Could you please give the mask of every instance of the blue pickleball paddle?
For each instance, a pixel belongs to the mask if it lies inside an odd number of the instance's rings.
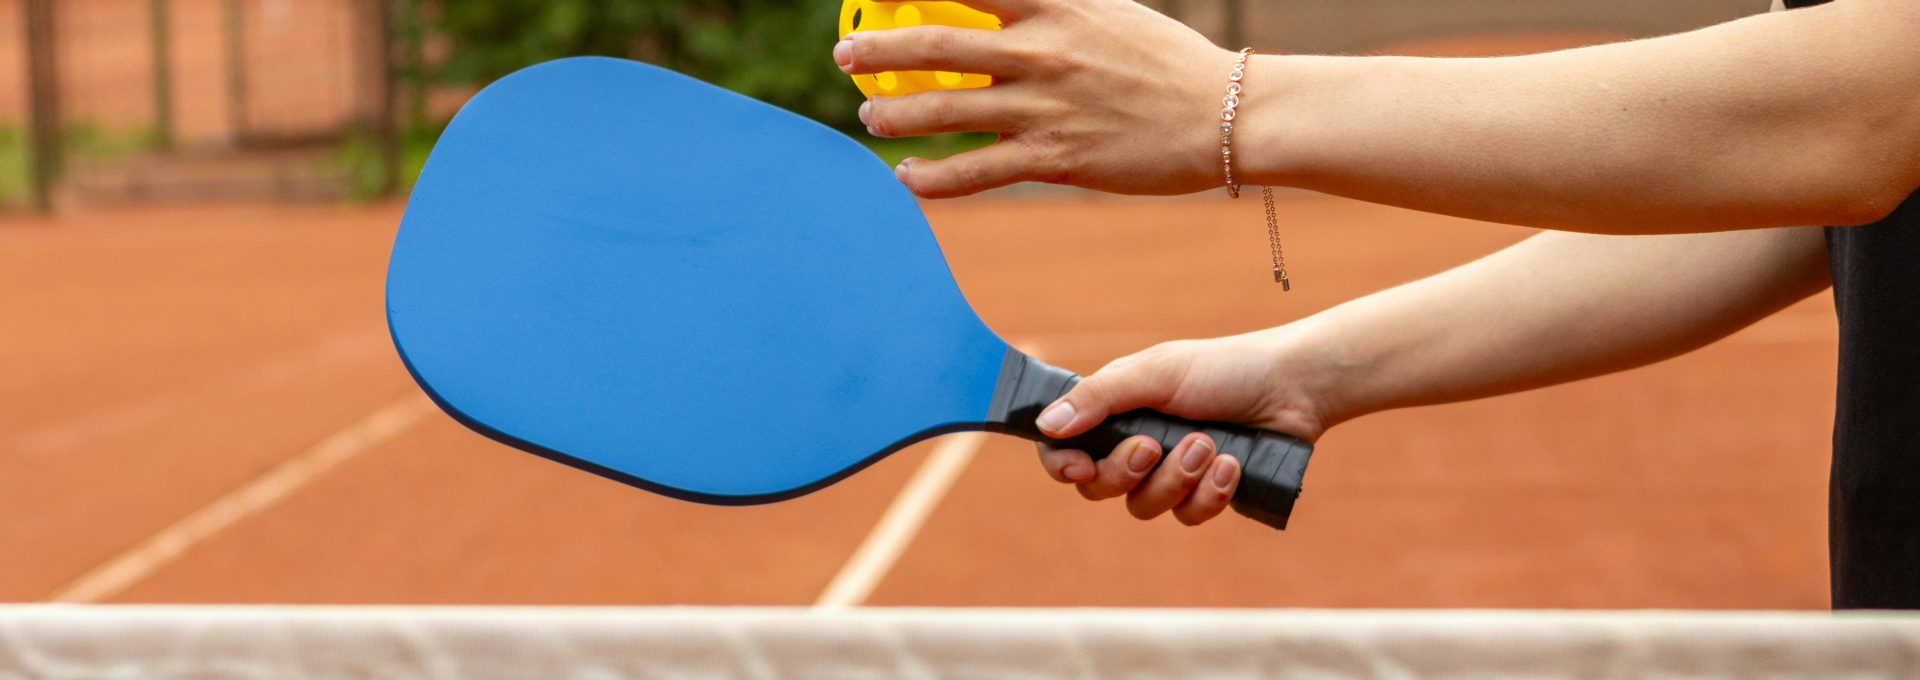
[[[977,318],[955,283],[917,203],[881,161],[851,138],[790,112],[663,69],[619,59],[577,57],[530,67],[487,87],[462,109],[437,143],[411,197],[391,255],[386,310],[395,345],[416,380],[444,410],[472,429],[509,445],[655,492],[711,504],[749,504],[781,500],[822,488],[913,442],[956,431],[987,430],[1048,442],[1032,423],[1039,411],[1079,379],[1012,349]],[[1285,527],[1312,448],[1281,434],[1138,411],[1115,417],[1088,435],[1055,444],[1102,455],[1127,436],[1148,433],[1168,448],[1189,432],[1204,431],[1244,466],[1234,508],[1274,527]]]

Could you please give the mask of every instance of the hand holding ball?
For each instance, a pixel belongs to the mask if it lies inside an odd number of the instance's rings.
[[[976,10],[957,2],[935,1],[883,2],[873,0],[844,0],[840,16],[839,31],[841,38],[857,31],[890,29],[922,25],[940,25],[973,29],[996,30],[1001,27],[999,19],[993,15]],[[851,76],[857,87],[867,96],[900,96],[932,90],[948,90],[986,87],[992,83],[992,76],[946,72],[907,71]]]

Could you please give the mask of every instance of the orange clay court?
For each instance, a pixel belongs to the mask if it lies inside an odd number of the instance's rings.
[[[1029,443],[967,434],[917,445],[834,487],[782,505],[710,508],[655,496],[494,444],[432,409],[400,365],[385,333],[381,295],[386,254],[402,205],[368,206],[228,206],[73,210],[55,219],[0,218],[0,517],[0,601],[384,603],[486,603],[1633,608],[1821,609],[1827,605],[1824,512],[1835,342],[1830,298],[1819,295],[1693,355],[1622,375],[1480,402],[1379,414],[1336,428],[1321,442],[1291,529],[1281,534],[1236,516],[1190,530],[1168,519],[1139,524],[1114,502],[1089,504],[1042,474]],[[1491,252],[1530,233],[1307,194],[1281,196],[1296,292],[1283,295],[1269,280],[1257,201],[1116,199],[1056,194],[929,203],[928,212],[963,290],[997,332],[1046,360],[1080,372],[1161,340],[1232,333],[1273,325]]]

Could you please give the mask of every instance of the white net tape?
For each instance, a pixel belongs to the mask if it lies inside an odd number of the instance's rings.
[[[1920,674],[1920,618],[1886,615],[1766,614],[1104,610],[858,610],[823,613],[803,610],[654,608],[135,607],[0,606],[0,678],[832,678],[837,680],[938,678],[1019,679],[1173,678],[1469,678],[1914,677]]]

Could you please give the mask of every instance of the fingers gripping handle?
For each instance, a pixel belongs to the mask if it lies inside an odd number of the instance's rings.
[[[1009,348],[989,410],[987,429],[1059,447],[1084,450],[1097,459],[1105,456],[1127,437],[1144,434],[1160,442],[1163,451],[1169,451],[1188,434],[1201,431],[1213,439],[1219,452],[1237,458],[1243,472],[1231,505],[1237,512],[1278,529],[1284,529],[1299,493],[1312,446],[1290,436],[1245,426],[1188,420],[1145,409],[1114,415],[1086,434],[1064,440],[1053,439],[1040,432],[1034,422],[1040,411],[1078,384],[1080,377]]]

